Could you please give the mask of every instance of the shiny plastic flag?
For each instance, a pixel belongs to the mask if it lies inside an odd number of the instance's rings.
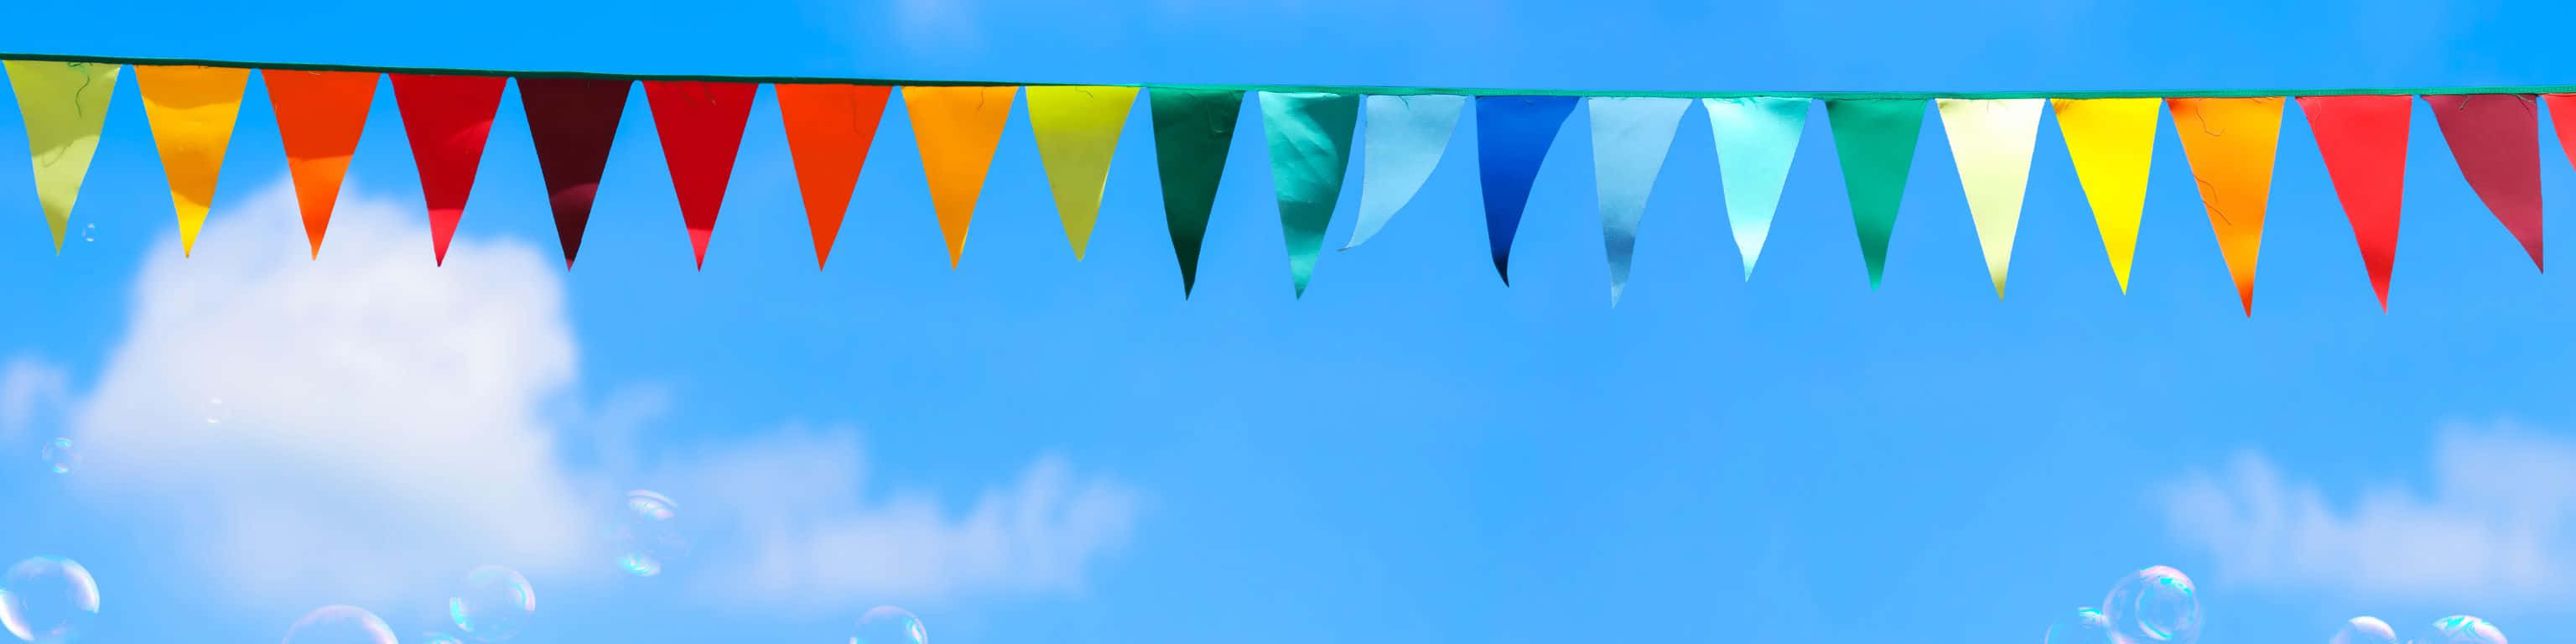
[[[1536,176],[1562,125],[1577,103],[1573,96],[1478,96],[1477,101],[1479,160],[1487,228],[1492,260],[1505,286],[1509,284],[1509,255]]]
[[[1361,103],[1358,95],[1302,92],[1262,92],[1260,101],[1273,178],[1296,296],[1301,297],[1309,282],[1348,169],[1350,143]]]
[[[1445,152],[1467,100],[1465,96],[1443,95],[1368,96],[1364,102],[1366,129],[1364,137],[1360,205],[1352,239],[1342,250],[1358,246],[1376,234],[1419,191]]]
[[[2004,294],[2015,234],[2024,199],[2037,129],[2045,100],[2033,99],[1939,99],[1936,103],[1952,151],[1991,280],[2000,299]]]
[[[1888,249],[1919,134],[1924,107],[1921,99],[1839,99],[1825,101],[1858,235],[1873,290],[1881,283]]]
[[[758,83],[685,81],[643,81],[685,224],[688,228],[697,266],[702,269],[713,228],[717,221]]]
[[[37,194],[51,231],[56,252],[60,253],[70,214],[98,144],[105,117],[122,65],[6,60],[5,67],[27,129]]]
[[[312,255],[316,259],[352,156],[361,137],[379,82],[379,74],[368,72],[262,70],[262,77],[272,105]]]
[[[2359,251],[2380,304],[2385,312],[2400,223],[2410,118],[2414,97],[2402,95],[2303,96],[2297,100],[2308,121],[2334,187],[2353,230]]]
[[[409,139],[428,208],[436,263],[441,264],[472,190],[479,164],[507,79],[499,76],[467,76],[391,74],[397,105]]]
[[[1219,183],[1240,113],[1243,91],[1156,89],[1149,92],[1149,107],[1154,124],[1158,171],[1169,233],[1184,282],[1185,299],[1193,291],[1198,261]]]
[[[2537,268],[2543,266],[2543,216],[2538,147],[2536,97],[2525,94],[2480,94],[2472,95],[2424,95],[2465,179],[2493,214],[2525,249]]]
[[[621,79],[555,78],[519,78],[519,90],[533,145],[548,196],[567,270],[574,264],[591,213],[598,188],[633,82]]]
[[[873,143],[891,88],[884,85],[774,84],[793,166],[805,207],[819,270],[825,266],[846,214],[857,181]]]
[[[2236,285],[2246,315],[2250,316],[2252,295],[2284,99],[2279,97],[2249,98],[2168,98],[2180,137],[2226,263]]]
[[[171,191],[184,254],[192,254],[193,245],[206,219],[249,75],[249,69],[220,67],[137,65],[135,69],[137,83]]]
[[[953,269],[959,263],[978,197],[1019,87],[1012,86],[903,87],[903,96],[911,120],[937,217],[951,256]]]
[[[1070,86],[1029,87],[1028,108],[1032,132],[1064,229],[1077,261],[1082,259],[1096,222],[1105,189],[1105,181],[1122,130],[1139,90],[1131,87]]]
[[[2053,109],[2081,185],[2090,206],[2107,256],[2123,294],[2128,288],[2143,210],[2162,100],[2151,98],[2106,98],[2102,99],[2053,99]]]
[[[1688,98],[1619,98],[1601,97],[1588,99],[1593,142],[1597,195],[1611,280],[1611,301],[1616,305],[1628,280],[1640,224],[1649,198],[1680,121],[1692,103]]]
[[[1804,98],[1747,97],[1701,99],[1708,114],[1720,163],[1720,173],[1727,216],[1748,280],[1760,255],[1775,214],[1800,139],[1812,101]]]

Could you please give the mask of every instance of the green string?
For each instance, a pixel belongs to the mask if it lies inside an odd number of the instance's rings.
[[[1634,91],[1314,85],[1108,83],[1080,83],[979,80],[974,81],[808,76],[637,74],[577,71],[476,69],[294,63],[150,57],[120,57],[0,52],[0,60],[149,65],[184,65],[275,70],[338,71],[446,75],[701,81],[786,84],[852,84],[906,86],[1071,86],[1080,85],[1223,91],[1311,92],[1388,95],[1534,95],[1600,97],[1727,98],[1773,97],[1829,99],[1857,99],[2158,98],[2179,97],[2202,98],[2368,95],[2424,95],[2576,93],[2576,85],[2295,89],[2159,90],[2019,91],[1951,92],[1863,91]]]

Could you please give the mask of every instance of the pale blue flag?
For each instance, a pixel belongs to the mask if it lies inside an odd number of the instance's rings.
[[[1614,306],[1622,293],[1630,271],[1638,230],[1650,193],[1665,160],[1678,125],[1690,105],[1690,99],[1594,97],[1588,100],[1592,130],[1598,200],[1611,278],[1611,295]]]
[[[1708,113],[1721,165],[1721,178],[1728,218],[1749,279],[1768,233],[1809,111],[1810,98],[1747,97],[1701,99]]]
[[[1366,129],[1363,145],[1362,184],[1358,217],[1353,237],[1343,250],[1359,245],[1378,232],[1402,206],[1414,196],[1433,171],[1448,144],[1467,99],[1463,96],[1433,95],[1388,96],[1375,94],[1364,99]]]

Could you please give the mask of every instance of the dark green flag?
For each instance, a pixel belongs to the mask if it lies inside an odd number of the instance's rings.
[[[1243,92],[1227,90],[1180,90],[1156,88],[1149,90],[1149,103],[1154,125],[1156,150],[1167,223],[1184,282],[1185,299],[1194,287],[1196,267],[1215,198],[1241,108]]]
[[[1923,99],[1830,99],[1825,102],[1859,238],[1873,290],[1881,283],[1888,248],[1925,110]]]
[[[1324,234],[1332,218],[1348,166],[1350,144],[1361,98],[1353,94],[1263,92],[1260,100],[1278,204],[1296,293],[1301,298],[1317,261]]]

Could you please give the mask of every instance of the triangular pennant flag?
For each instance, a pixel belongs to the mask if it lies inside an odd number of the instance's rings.
[[[410,142],[427,203],[436,260],[440,265],[469,197],[495,113],[506,85],[507,77],[401,74],[390,74],[399,112]]]
[[[1801,136],[1811,100],[1803,98],[1748,97],[1701,99],[1707,110],[1720,163],[1720,175],[1729,222],[1748,280],[1764,245]]]
[[[1991,279],[1999,297],[2003,297],[2018,219],[2022,208],[2038,124],[2045,100],[2032,99],[1940,99],[1936,102],[1965,193]]]
[[[643,83],[678,199],[691,239],[697,267],[701,269],[735,161],[758,83],[647,80]]]
[[[1509,256],[1533,183],[1558,132],[1576,104],[1575,96],[1478,96],[1477,101],[1479,161],[1487,229],[1493,262],[1505,285],[1509,285]]]
[[[2571,160],[2571,164],[2576,164],[2576,94],[2546,94],[2542,96],[2551,116],[2552,126],[2561,145],[2563,154]]]
[[[6,60],[5,67],[27,129],[38,196],[52,233],[55,250],[59,255],[73,205],[98,144],[105,116],[122,65]]]
[[[2236,284],[2246,314],[2250,316],[2252,294],[2284,100],[2279,97],[2246,98],[2179,98],[2167,99],[2224,258]]]
[[[2081,186],[2086,195],[2119,287],[2124,294],[2128,285],[2141,221],[2161,100],[2153,98],[2106,98],[2102,99],[2053,99],[2054,111]]]
[[[1184,282],[1185,299],[1194,288],[1195,273],[1214,200],[1241,109],[1242,91],[1155,89],[1149,92],[1149,107],[1154,124],[1159,178],[1169,232]]]
[[[2399,231],[2408,137],[2413,97],[2405,95],[2302,96],[2297,100],[2305,113],[2334,186],[2353,229],[2359,249],[2380,304],[2386,310],[2391,271]]]
[[[1617,304],[1630,272],[1639,227],[1650,194],[1679,123],[1692,102],[1685,98],[1628,98],[1596,97],[1588,100],[1594,152],[1597,195],[1611,279],[1611,301]]]
[[[192,254],[193,244],[206,219],[249,75],[248,68],[140,65],[134,67],[148,120],[170,184],[185,256]]]
[[[2535,96],[2524,94],[2482,94],[2478,95],[2425,95],[2444,137],[2468,183],[2497,218],[2522,245],[2536,267],[2543,267],[2543,215]]]
[[[1369,96],[1363,101],[1367,131],[1363,145],[1362,184],[1358,216],[1352,239],[1342,250],[1358,246],[1381,230],[1396,212],[1419,191],[1445,151],[1467,99],[1459,95],[1404,95],[1400,96]]]
[[[591,213],[597,191],[633,82],[622,79],[556,78],[519,78],[519,89],[535,153],[545,182],[567,269],[574,264]]]
[[[1262,92],[1260,99],[1272,173],[1296,296],[1301,297],[1309,282],[1347,172],[1351,139],[1361,103],[1358,95],[1308,92]]]
[[[955,267],[961,259],[975,205],[1019,87],[1013,86],[943,86],[939,87],[904,87],[903,91],[937,215]]]
[[[818,270],[826,264],[876,133],[891,88],[884,86],[786,83],[774,84],[793,164],[803,198],[817,255]]]
[[[377,73],[279,70],[261,71],[272,104],[313,257],[317,257],[341,185],[364,127],[379,82]]]
[[[1083,258],[1101,205],[1107,174],[1122,130],[1139,89],[1131,87],[1079,86],[1041,86],[1028,89],[1029,121],[1068,239],[1078,261]]]
[[[1921,99],[1833,99],[1825,102],[1859,238],[1873,290],[1881,283],[1888,249],[1916,144],[1924,110]]]

